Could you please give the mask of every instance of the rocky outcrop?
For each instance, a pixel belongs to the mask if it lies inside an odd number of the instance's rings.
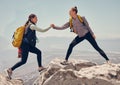
[[[120,85],[120,65],[118,64],[108,64],[98,65],[94,63],[88,61],[78,60],[70,60],[70,63],[67,65],[61,65],[60,62],[64,60],[58,59],[53,59],[55,60],[51,61],[46,70],[42,71],[40,74],[39,78],[37,79],[36,80],[33,85]]]
[[[23,85],[23,81],[18,79],[11,79],[11,80],[6,77],[2,74],[0,74],[0,85]]]

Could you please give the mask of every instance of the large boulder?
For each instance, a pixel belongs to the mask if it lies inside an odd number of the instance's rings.
[[[36,85],[46,85],[45,82],[46,82],[50,79],[48,78],[52,78],[50,77],[56,74],[54,73],[57,73],[62,70],[68,71],[66,70],[72,70],[72,72],[77,71],[78,71],[82,68],[91,67],[91,66],[95,66],[97,64],[87,61],[82,61],[84,60],[79,61],[75,60],[74,59],[70,61],[68,65],[63,65],[59,64],[62,62],[60,61],[64,61],[60,59],[54,59],[54,60],[49,63],[51,64],[49,64],[47,69],[45,69],[47,70],[41,73],[40,78],[37,79],[38,82],[39,80],[39,84]],[[53,84],[55,85],[59,85],[59,83],[57,84]],[[52,85],[52,84],[53,83],[49,84]],[[62,75],[61,77],[63,77]],[[60,82],[62,82],[61,80]]]
[[[23,81],[18,79],[10,79],[12,80],[9,79],[4,75],[0,73],[0,85],[23,85]]]
[[[108,64],[98,65],[94,63],[88,61],[78,60],[70,60],[70,63],[67,65],[61,65],[60,62],[64,60],[61,59],[53,59],[55,60],[51,61],[46,70],[42,71],[40,74],[39,78],[37,78],[33,85],[120,85],[120,64]]]

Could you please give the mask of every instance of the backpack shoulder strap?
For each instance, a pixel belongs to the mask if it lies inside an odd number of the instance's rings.
[[[72,17],[70,17],[69,20],[70,25],[70,29],[73,27],[72,22]]]

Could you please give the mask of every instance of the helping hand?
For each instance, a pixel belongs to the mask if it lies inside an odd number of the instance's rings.
[[[53,24],[51,24],[50,27],[54,28],[56,26]]]

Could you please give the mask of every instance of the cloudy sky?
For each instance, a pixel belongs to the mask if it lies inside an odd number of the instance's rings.
[[[107,39],[120,38],[120,0],[1,0],[0,3],[0,18],[1,16],[0,23],[0,37],[5,37],[3,38],[11,39],[11,37],[16,28],[22,25],[26,22],[28,15],[32,13],[36,14],[38,17],[38,21],[37,25],[43,29],[44,29],[50,25],[52,23],[53,23],[59,26],[63,25],[63,24],[69,20],[69,15],[68,13],[70,8],[74,6],[77,6],[79,11],[79,14],[86,17],[97,38]],[[51,29],[49,32],[43,33],[39,33],[38,36],[43,37],[47,37],[51,36],[56,37],[74,37],[75,35],[71,33],[69,29],[63,30],[64,31],[59,31]]]

